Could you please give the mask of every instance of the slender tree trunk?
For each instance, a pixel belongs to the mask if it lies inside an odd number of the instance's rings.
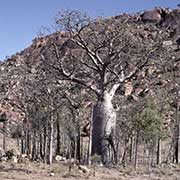
[[[47,164],[47,125],[45,125],[44,128],[44,140],[43,149],[44,159],[44,163]]]
[[[19,151],[21,152],[20,148],[20,144],[19,137],[17,137],[17,146]]]
[[[33,142],[32,153],[32,158],[34,161],[37,157],[37,150],[36,137],[36,129],[34,132]]]
[[[99,98],[98,102],[96,104],[93,109],[93,121],[92,140],[92,154],[96,154],[101,155],[103,164],[106,164],[104,165],[111,163],[111,157],[113,156],[109,156],[109,151],[108,146],[110,145],[110,141],[112,141],[112,137],[114,136],[116,121],[116,113],[113,107],[112,102],[112,98],[114,94],[112,95],[106,92],[103,96],[103,98]]]
[[[158,136],[157,149],[157,163],[158,165],[161,164],[161,140]]]
[[[176,130],[175,135],[175,160],[177,165],[179,162],[179,141],[180,129],[179,114],[178,116],[179,106],[179,94],[178,90],[179,91],[177,87],[176,96],[176,125],[175,132]]]
[[[4,133],[3,138],[3,151],[6,152],[6,135]]]
[[[6,129],[7,123],[5,122],[7,121],[3,122],[3,132],[4,130],[3,137],[3,151],[6,152]]]
[[[149,148],[148,153],[148,172],[151,173],[151,150]]]
[[[121,153],[120,142],[119,139],[116,143],[116,148],[115,146],[116,150],[117,154],[116,152],[116,158],[115,158],[118,164],[119,160],[120,162],[120,158],[121,154],[120,156]]]
[[[56,155],[60,155],[61,141],[61,136],[60,132],[61,134],[59,121],[58,119],[56,123],[57,131],[57,144],[56,151]]]
[[[80,131],[78,131],[78,134],[76,138],[76,147],[75,145],[76,150],[75,155],[76,158],[80,163],[81,159],[81,142]]]
[[[21,139],[21,154],[24,154],[24,141],[22,136]]]
[[[134,143],[133,136],[131,137],[130,148],[130,157],[129,158],[130,162],[132,162],[133,156],[133,149]]]
[[[71,173],[72,165],[71,156],[72,158],[71,154],[72,156],[71,145],[71,140],[69,137],[68,148],[68,162],[69,160],[68,165],[68,169],[69,173]]]
[[[151,143],[149,146],[148,162],[148,170],[150,174],[152,172],[152,168],[153,156],[153,146]]]
[[[78,125],[77,133],[76,142],[76,157],[79,162],[81,161],[81,137],[80,126]]]
[[[135,154],[135,161],[134,168],[136,171],[138,164],[138,153],[139,139],[139,134],[137,131],[136,141]]]
[[[92,146],[92,122],[93,118],[92,120],[93,116],[93,110],[91,113],[90,124],[90,128],[89,137],[88,150],[88,165],[91,166],[91,160]]]
[[[54,128],[54,124],[53,126],[54,122],[53,123],[54,119],[53,114],[51,114],[50,123],[50,127],[49,142],[49,160],[48,158],[49,162],[47,162],[51,165],[52,164],[53,156],[53,140]]]
[[[175,148],[175,152],[174,159],[177,165],[179,162],[179,141],[176,136]]]
[[[27,154],[28,150],[28,130],[26,128],[25,132],[25,136],[24,143],[25,154]]]
[[[80,155],[82,160],[84,160],[84,145],[83,138],[80,138]]]
[[[122,160],[121,161],[124,167],[126,166],[126,164],[127,160],[126,160],[128,148],[129,148],[129,138],[125,138],[125,145],[122,156]]]
[[[31,136],[29,131],[28,134],[28,143],[27,141],[28,150],[27,155],[29,156],[31,153]]]
[[[41,132],[39,136],[40,136],[40,143],[39,141],[40,145],[39,144],[40,147],[40,158],[43,159],[44,159],[43,152],[43,134]]]

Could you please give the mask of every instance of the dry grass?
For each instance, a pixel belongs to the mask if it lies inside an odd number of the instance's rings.
[[[74,166],[71,173],[68,173],[68,165],[64,164],[54,164],[51,166],[45,165],[41,163],[37,163],[29,162],[29,164],[24,164],[0,163],[0,180],[29,180],[33,179],[38,180],[61,180],[65,179],[70,180],[76,179],[81,180],[88,180],[86,179],[93,180],[180,180],[180,168],[179,166],[175,167],[167,166],[154,168],[151,173],[147,173],[147,167],[142,167],[144,166],[139,167],[136,172],[131,166],[130,166],[123,169],[122,167],[112,168],[107,168],[97,167],[96,173],[96,177],[92,177],[94,176],[92,174],[88,175],[83,173],[78,170],[77,166]],[[53,176],[51,176],[51,173],[53,173]]]

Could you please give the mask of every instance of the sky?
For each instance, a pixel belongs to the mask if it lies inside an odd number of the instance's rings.
[[[42,26],[49,27],[54,23],[54,18],[58,11],[67,9],[72,10],[79,10],[83,12],[87,12],[88,15],[94,17],[100,16],[106,17],[121,14],[125,12],[130,13],[134,13],[138,12],[155,7],[163,7],[176,8],[180,1],[178,0],[0,0],[0,60],[4,60],[6,56],[10,56],[18,52],[19,52],[30,45],[32,41],[38,34],[41,30]]]

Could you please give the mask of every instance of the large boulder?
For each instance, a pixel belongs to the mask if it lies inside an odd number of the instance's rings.
[[[159,23],[161,20],[161,15],[159,9],[155,9],[153,10],[145,11],[141,16],[141,20],[144,22],[154,22]]]
[[[57,162],[64,161],[66,159],[62,156],[58,155],[55,156],[55,161]]]

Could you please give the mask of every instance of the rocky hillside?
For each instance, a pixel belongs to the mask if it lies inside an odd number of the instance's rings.
[[[150,79],[155,78],[150,82],[151,86],[157,84],[164,86],[169,86],[171,90],[171,80],[167,78],[163,79],[160,73],[167,73],[173,70],[178,71],[180,67],[179,60],[180,50],[179,52],[180,38],[180,9],[175,9],[175,10],[163,8],[157,8],[140,14],[128,15],[130,14],[125,14],[101,20],[109,26],[115,28],[125,23],[128,28],[128,32],[137,39],[136,46],[139,42],[140,47],[142,42],[147,46],[157,41],[161,42],[162,54],[160,54],[155,63],[151,64],[148,69],[144,70],[141,74],[139,81],[127,82],[125,86],[125,96],[132,94],[134,99],[137,99],[141,95],[147,91],[147,87],[150,88],[147,84],[144,79],[146,75]],[[1,114],[5,113],[10,122],[22,122],[25,118],[25,106],[28,101],[25,98],[27,92],[32,93],[39,79],[43,78],[46,73],[46,69],[43,69],[45,63],[42,59],[42,53],[49,51],[53,40],[60,48],[62,53],[65,49],[72,48],[78,49],[78,47],[74,47],[73,43],[69,41],[69,37],[68,33],[60,32],[56,32],[46,36],[38,37],[34,39],[31,46],[3,61],[0,65],[0,100],[1,98],[0,110]],[[126,47],[122,50],[126,53]],[[94,22],[98,26],[98,22]],[[28,92],[23,90],[28,89]],[[178,78],[180,75],[178,72]],[[134,48],[132,44],[132,49]]]

